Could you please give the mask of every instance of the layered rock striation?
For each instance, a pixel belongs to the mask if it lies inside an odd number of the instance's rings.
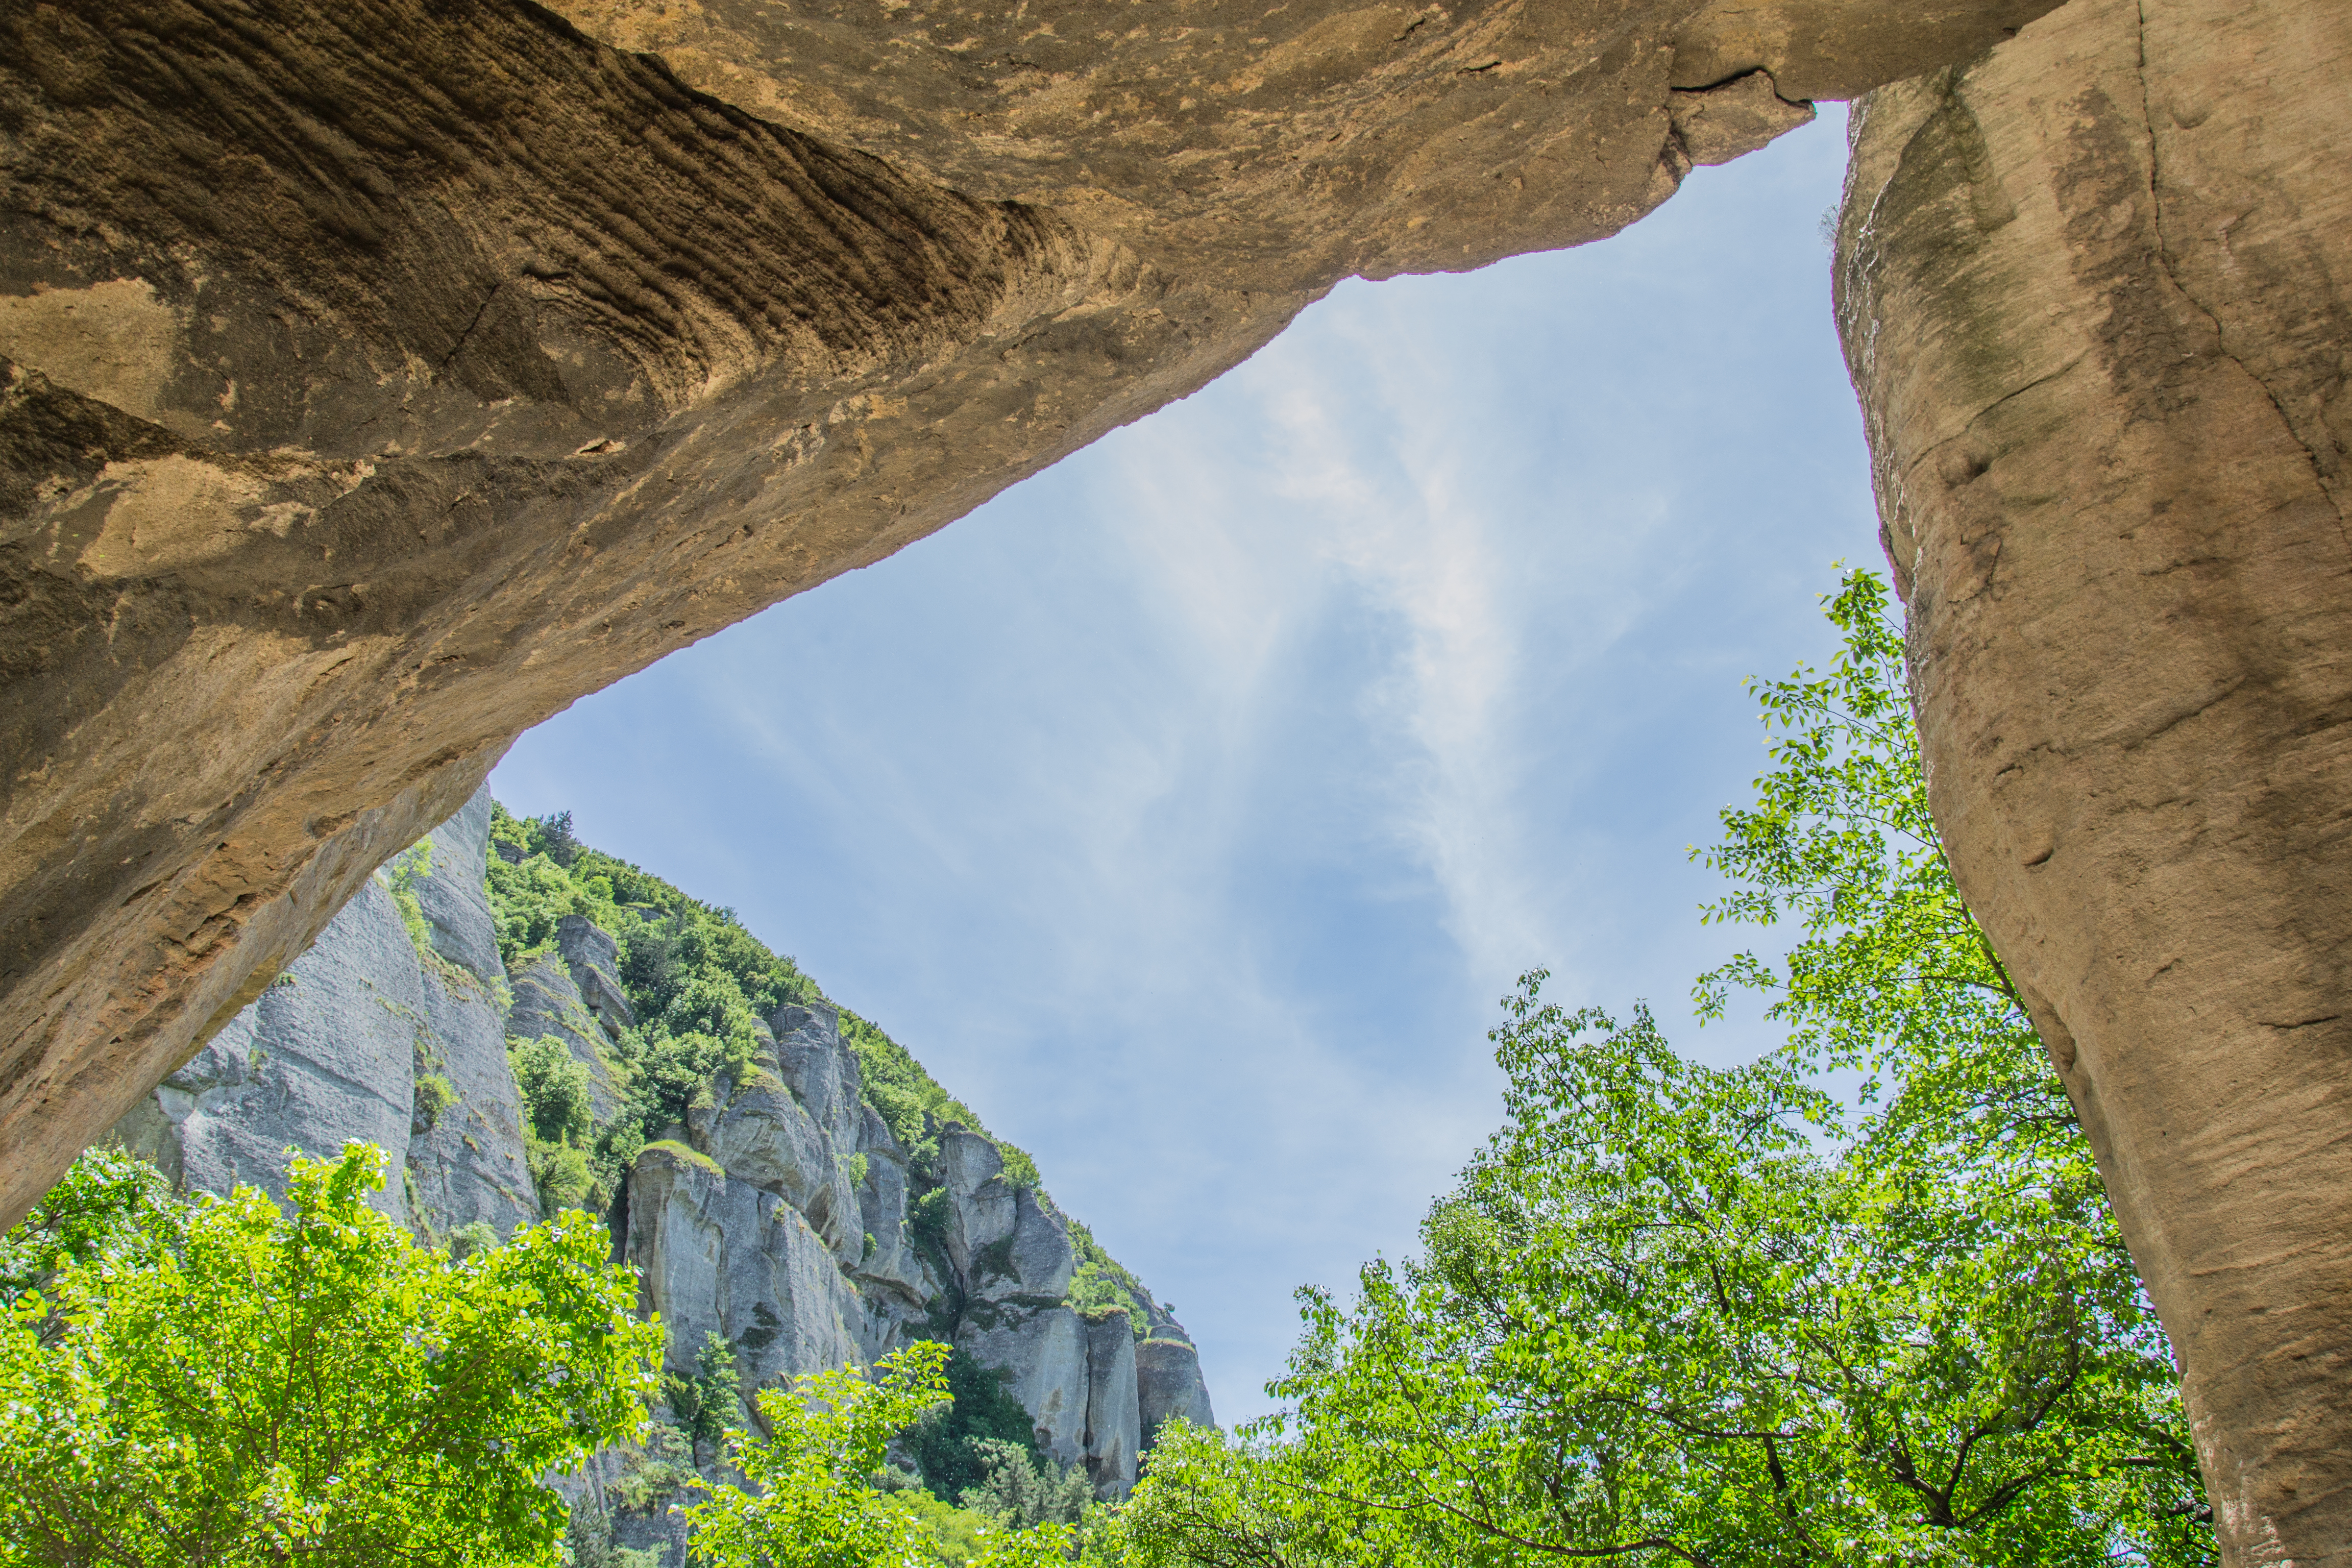
[[[539,6],[514,0],[190,0],[163,11],[122,0],[66,0],[0,11],[0,1223],[12,1223],[84,1145],[252,1001],[391,854],[465,802],[513,735],[575,699],[781,598],[888,553],[1099,435],[1207,382],[1343,278],[1470,266],[1612,234],[1669,197],[1689,168],[1757,147],[1832,98],[1975,55],[2051,0],[1473,0],[1452,5],[1347,0],[1241,10],[1188,0],[1116,26],[1078,0],[1007,7],[872,0],[816,11],[730,0],[688,8],[614,0]]]
[[[747,1060],[712,1074],[679,1122],[637,1139],[607,1204],[615,1255],[638,1271],[644,1305],[667,1326],[667,1372],[691,1380],[712,1335],[730,1348],[745,1392],[787,1385],[798,1373],[872,1361],[918,1339],[947,1340],[996,1375],[1031,1418],[1040,1457],[1084,1469],[1099,1495],[1120,1496],[1134,1484],[1147,1432],[1171,1415],[1214,1425],[1196,1359],[1171,1373],[1160,1352],[1184,1331],[1146,1291],[1122,1308],[1073,1302],[1073,1227],[1034,1184],[1010,1179],[999,1144],[958,1124],[932,1125],[937,1155],[915,1161],[873,1103],[835,1006],[810,1000],[754,1022]],[[377,1205],[432,1243],[486,1245],[541,1216],[546,1164],[512,1054],[530,1042],[558,1040],[580,1067],[597,1131],[624,1130],[625,1031],[635,1023],[613,935],[576,913],[562,917],[552,940],[507,970],[483,876],[492,807],[486,790],[417,847],[389,863],[270,988],[117,1125],[116,1134],[191,1189],[225,1193],[240,1182],[281,1194],[287,1149],[331,1155],[353,1138],[385,1148],[399,1169]],[[594,1500],[635,1539],[667,1540],[615,1496]],[[590,1476],[614,1482],[629,1468],[629,1455],[604,1458]]]
[[[2132,1254],[2172,1341],[2225,1555],[2231,1563],[2335,1563],[2352,1554],[2352,10],[2337,4],[2074,0],[1974,65],[1878,91],[1859,106],[1836,258],[1840,323],[1866,417],[1887,551],[1909,610],[1910,658],[1932,800],[1959,885],[2015,978],[2087,1129]]]

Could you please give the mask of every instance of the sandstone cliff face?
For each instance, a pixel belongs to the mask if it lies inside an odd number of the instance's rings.
[[[1017,8],[866,0],[816,16],[730,1],[694,8],[586,0],[550,11],[501,0],[268,0],[235,6],[69,0],[0,15],[0,1223],[13,1222],[80,1148],[254,999],[389,855],[463,803],[512,736],[568,702],[741,616],[920,537],[1023,476],[1234,365],[1342,277],[1455,268],[1610,235],[1666,199],[1694,162],[1729,158],[1806,118],[1805,95],[1848,93],[1978,53],[2048,0],[1600,0],[1316,3],[1233,13],[1193,0],[1116,29],[1070,0]]]
[[[1068,1224],[1034,1188],[1007,1182],[997,1144],[953,1124],[940,1131],[939,1182],[917,1173],[866,1094],[835,1008],[820,1003],[785,1006],[759,1026],[750,1070],[719,1075],[681,1124],[638,1153],[612,1207],[615,1255],[639,1270],[643,1305],[667,1325],[667,1371],[691,1379],[708,1335],[729,1343],[745,1391],[787,1385],[798,1373],[872,1361],[917,1339],[949,1339],[1000,1374],[1030,1415],[1044,1456],[1084,1468],[1102,1496],[1121,1495],[1136,1482],[1147,1410],[1165,1414],[1164,1376],[1146,1388],[1129,1311],[1082,1312],[1069,1301],[1075,1257]],[[287,1147],[331,1156],[352,1138],[386,1148],[402,1166],[377,1205],[434,1243],[479,1220],[502,1237],[541,1216],[509,1042],[556,1037],[585,1068],[599,1122],[615,1115],[618,1031],[635,1022],[612,936],[577,914],[562,919],[551,947],[523,959],[508,980],[483,875],[491,807],[486,790],[428,838],[428,858],[411,851],[370,881],[278,983],[232,1019],[202,1052],[117,1123],[117,1133],[189,1188],[224,1193],[241,1182],[280,1194]],[[606,1456],[564,1489],[615,1522],[627,1544],[677,1546],[654,1515],[626,1515],[602,1494],[627,1473],[628,1456]],[[1182,1335],[1162,1307],[1144,1297],[1150,1332]],[[929,1231],[912,1210],[924,1192],[944,1193]],[[1206,1395],[1194,1393],[1180,1413],[1208,1422]]]
[[[1911,659],[1934,803],[1961,887],[2021,984],[2093,1139],[2118,1216],[2174,1344],[2226,1555],[2235,1563],[2352,1561],[2352,816],[2344,783],[2352,773],[2352,9],[2305,0],[2263,5],[2075,0],[1973,66],[1876,92],[1859,110],[1838,250],[1840,322],[1867,418],[1886,544],[1911,613]]]

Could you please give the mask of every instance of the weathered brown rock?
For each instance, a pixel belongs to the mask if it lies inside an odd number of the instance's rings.
[[[2336,1],[2075,0],[1979,64],[1877,92],[1859,110],[1839,248],[1840,321],[1866,414],[1887,544],[1912,612],[1912,659],[1935,804],[1965,892],[2018,977],[2084,1119],[2137,1262],[2174,1342],[2227,1556],[2233,1563],[2344,1563],[2352,1552],[2352,553],[2346,520],[2352,444],[2352,10]]]
[[[17,1215],[81,1145],[177,1064],[316,932],[373,866],[464,801],[512,736],[576,698],[784,596],[890,552],[1050,461],[1234,364],[1343,276],[1458,267],[1607,236],[1664,200],[1696,157],[1726,158],[1803,118],[1757,69],[1847,92],[1981,50],[2049,0],[1693,5],[1692,0],[1520,0],[1230,7],[1207,0],[1118,12],[1066,0],[1007,8],[871,0],[803,13],[782,5],[572,3],[566,20],[518,0],[76,0],[0,11],[0,1224]]]

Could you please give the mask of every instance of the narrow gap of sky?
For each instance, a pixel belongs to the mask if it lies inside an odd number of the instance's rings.
[[[1260,1414],[1297,1326],[1289,1292],[1307,1281],[1346,1289],[1361,1261],[1410,1249],[1419,1215],[1500,1116],[1486,1032],[1521,971],[1548,965],[1554,997],[1622,1010],[1645,997],[1681,1047],[1717,1062],[1753,1055],[1772,1039],[1753,1015],[1699,1031],[1688,1014],[1689,983],[1742,941],[1696,916],[1718,886],[1685,856],[1761,768],[1761,732],[1742,679],[1823,659],[1832,640],[1816,605],[1838,560],[1879,564],[1861,428],[1833,336],[1819,218],[1842,180],[1844,115],[1835,109],[1757,155],[1695,174],[1664,208],[1610,242],[1453,276],[1344,284],[1244,367],[1002,496],[937,536],[687,649],[531,731],[497,770],[492,787],[517,812],[572,811],[581,837],[739,912],[753,931],[905,1044],[999,1134],[1033,1152],[1055,1196],[1162,1296],[1196,1333],[1221,1419]]]

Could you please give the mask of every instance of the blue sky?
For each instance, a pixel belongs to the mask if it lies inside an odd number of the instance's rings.
[[[908,1047],[1000,1134],[1033,1152],[1055,1196],[1175,1308],[1198,1338],[1221,1418],[1255,1415],[1295,1333],[1291,1289],[1309,1280],[1345,1289],[1362,1260],[1411,1248],[1416,1219],[1500,1114],[1485,1034],[1522,969],[1548,965],[1553,996],[1622,1008],[1647,997],[1678,1045],[1712,1061],[1753,1055],[1770,1040],[1753,1016],[1698,1030],[1687,1016],[1689,981],[1738,942],[1696,916],[1716,884],[1685,857],[1760,768],[1761,732],[1741,679],[1824,658],[1832,637],[1815,605],[1837,559],[1880,564],[1859,420],[1835,346],[1819,219],[1843,177],[1843,115],[1835,110],[1756,156],[1695,174],[1668,205],[1611,242],[1454,276],[1343,285],[1246,365],[999,498],[933,538],[687,649],[526,734],[492,778],[515,811],[572,810],[581,836],[719,904]]]

